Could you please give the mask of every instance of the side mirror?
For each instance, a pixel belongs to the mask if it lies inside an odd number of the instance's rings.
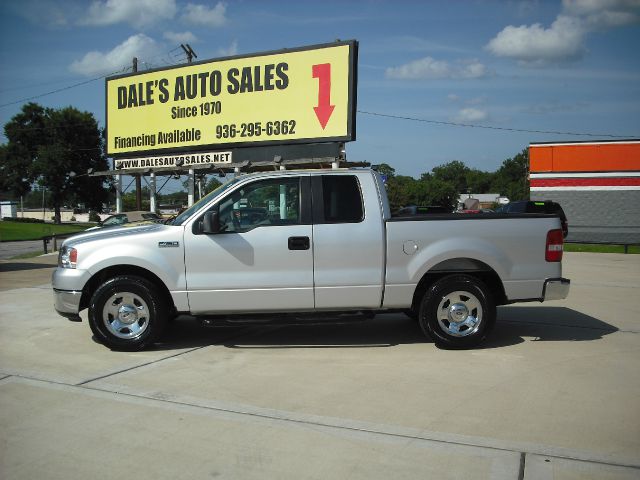
[[[214,210],[205,213],[203,220],[202,229],[202,233],[207,234],[215,234],[220,232],[220,226],[219,211],[216,207]]]

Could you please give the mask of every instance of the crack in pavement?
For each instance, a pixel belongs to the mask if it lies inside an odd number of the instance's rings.
[[[250,327],[247,327],[226,337],[224,337],[213,343],[199,346],[154,360],[129,367],[85,380],[74,385],[77,386],[84,386],[90,383],[144,367],[162,362],[166,360],[182,356],[192,352],[200,350],[211,346],[222,345],[232,339],[244,336],[259,336],[266,329],[262,326],[254,326]]]

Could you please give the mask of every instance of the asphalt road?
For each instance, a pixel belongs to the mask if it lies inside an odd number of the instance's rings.
[[[87,323],[71,323],[54,314],[49,279],[56,255],[0,264],[0,478],[59,478],[69,479],[130,477],[159,479],[192,478],[326,478],[541,479],[640,479],[640,323],[635,301],[640,295],[640,255],[570,253],[565,255],[565,275],[573,280],[570,296],[566,301],[499,307],[497,328],[483,348],[466,351],[441,351],[421,334],[416,324],[402,315],[381,315],[370,321],[344,325],[203,327],[188,318],[173,322],[163,343],[146,352],[115,353],[93,341]]]
[[[42,254],[44,251],[42,240],[36,240],[34,241],[26,241],[4,242],[0,242],[0,260],[3,260],[27,253],[38,252]],[[47,248],[50,250],[50,246]]]

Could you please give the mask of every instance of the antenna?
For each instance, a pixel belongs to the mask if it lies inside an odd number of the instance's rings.
[[[189,44],[180,44],[180,46],[186,54],[188,63],[192,63],[193,57],[197,58],[197,56]]]

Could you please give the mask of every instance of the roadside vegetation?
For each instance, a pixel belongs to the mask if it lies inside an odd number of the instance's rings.
[[[61,210],[65,204],[73,205],[84,204],[87,209],[99,211],[108,198],[110,187],[109,179],[91,176],[91,172],[108,170],[108,163],[104,151],[103,133],[92,113],[80,111],[72,107],[56,109],[41,106],[35,103],[28,103],[3,127],[7,142],[0,146],[0,191],[7,193],[9,198],[19,199],[39,186],[42,191],[42,203],[46,202],[53,208],[55,224],[61,224]]]
[[[62,224],[40,223],[17,222],[4,220],[0,222],[0,241],[40,240],[43,237],[55,234],[67,234],[81,232],[94,224]]]
[[[564,251],[569,252],[581,252],[604,253],[625,253],[624,246],[622,245],[611,245],[591,244],[569,243],[564,243]],[[627,253],[630,254],[640,254],[640,246],[636,245],[629,245]]]
[[[507,197],[512,201],[529,198],[529,188],[528,175],[529,167],[528,148],[512,157],[504,160],[501,166],[494,172],[487,172],[467,167],[464,163],[456,160],[435,167],[429,172],[422,173],[419,179],[407,176],[397,175],[394,168],[390,165],[385,163],[376,166],[377,171],[385,176],[388,197],[392,211],[408,205],[427,205],[442,206],[453,211],[457,207],[460,194],[466,192],[477,194],[490,193],[496,193]]]

